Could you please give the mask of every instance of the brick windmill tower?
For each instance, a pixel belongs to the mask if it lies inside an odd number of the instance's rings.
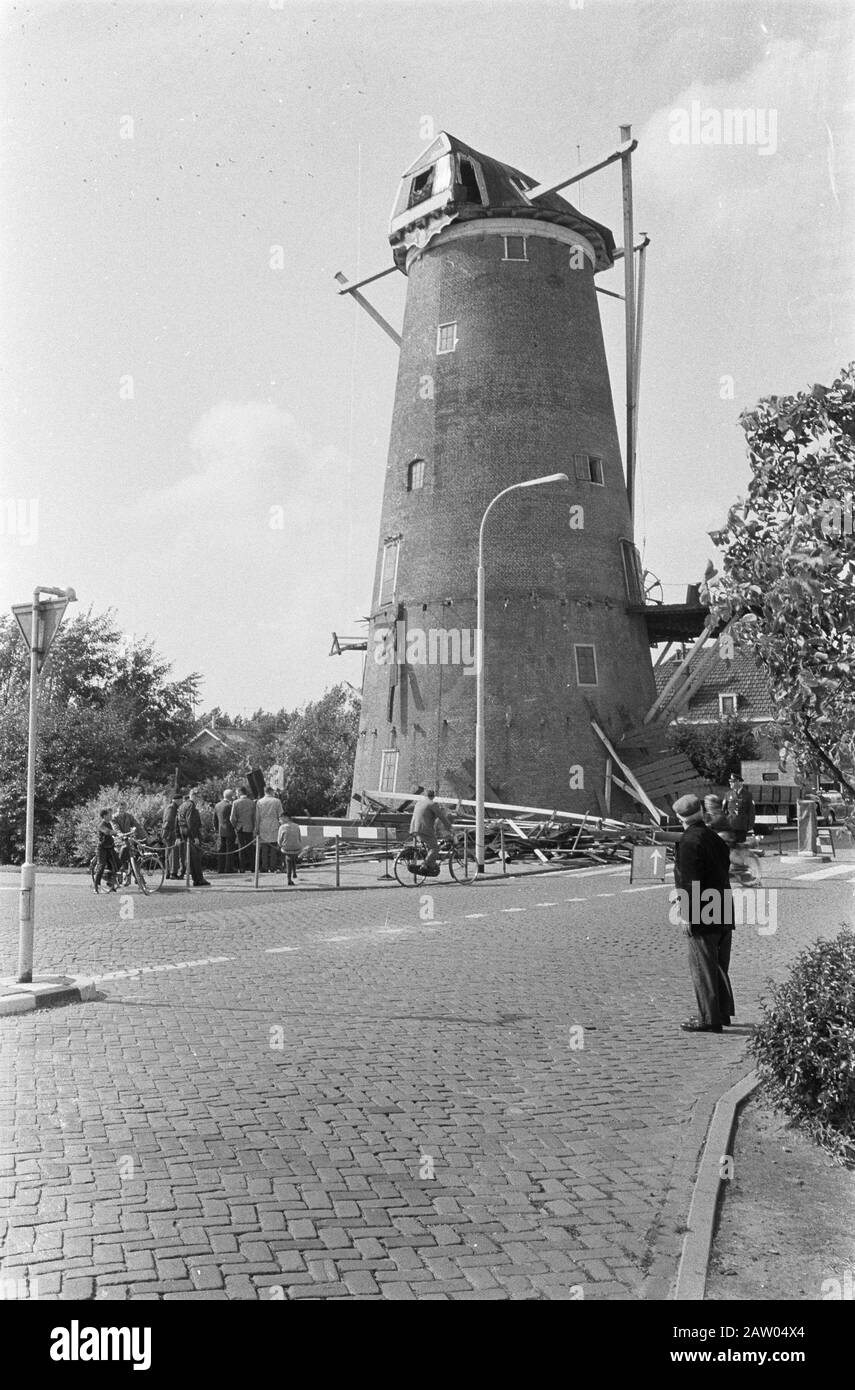
[[[613,235],[547,186],[443,133],[404,174],[389,228],[394,261],[408,283],[369,628],[362,712],[352,791],[410,793],[418,783],[466,799],[474,792],[476,575],[479,529],[487,505],[506,488],[543,475],[566,473],[570,481],[513,492],[491,511],[485,549],[485,646],[486,793],[488,801],[601,814],[607,751],[593,723],[612,740],[641,723],[655,696],[640,563],[633,541],[630,480],[623,471],[594,280],[616,260]],[[609,810],[616,815],[632,804],[615,791]],[[588,171],[625,156],[630,144]],[[344,288],[363,303],[355,285]]]

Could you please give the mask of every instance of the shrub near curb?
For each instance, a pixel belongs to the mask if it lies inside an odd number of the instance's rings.
[[[750,1045],[758,1064],[757,1069],[771,1103],[814,1138],[839,1164],[855,1165],[855,936],[846,926],[835,940],[821,939],[798,956],[786,981],[772,987],[770,999],[761,1005],[764,1016]]]

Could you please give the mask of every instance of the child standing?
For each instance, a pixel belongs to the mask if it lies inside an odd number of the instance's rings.
[[[115,882],[116,870],[115,844],[112,823],[112,808],[101,809],[98,830],[97,870],[94,881],[94,893],[99,894],[101,880],[105,870],[109,870],[114,879],[109,883],[109,890],[113,892],[117,891]]]
[[[296,868],[302,842],[300,828],[289,814],[286,814],[283,823],[278,832],[278,843],[280,851],[284,854],[287,874],[287,886],[296,882]]]

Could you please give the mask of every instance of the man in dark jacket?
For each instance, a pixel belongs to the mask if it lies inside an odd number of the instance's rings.
[[[202,828],[201,817],[196,804],[199,792],[197,787],[188,792],[187,797],[178,809],[177,822],[180,835],[185,845],[185,851],[189,856],[189,865],[194,887],[211,885],[203,877],[200,845]]]
[[[698,1005],[698,1016],[680,1025],[687,1032],[721,1032],[723,1025],[730,1023],[735,1008],[728,974],[731,946],[733,916],[729,874],[729,850],[723,840],[704,823],[703,808],[697,796],[687,795],[674,802],[674,811],[685,830],[675,849],[675,901],[671,919],[682,926],[688,940],[690,971]]]
[[[235,793],[228,789],[223,791],[223,797],[214,808],[214,825],[217,838],[217,870],[219,874],[234,872],[237,868],[235,827],[232,822],[232,807]]]
[[[166,879],[184,878],[186,865],[183,860],[183,851],[184,845],[178,829],[177,820],[181,800],[178,796],[174,796],[164,810],[162,818],[162,837],[164,842],[166,855]]]
[[[240,869],[245,872],[251,871],[254,863],[254,855],[251,849],[254,838],[255,812],[255,800],[250,797],[248,785],[241,785],[239,797],[232,803],[231,822],[236,834],[240,865]]]
[[[755,805],[749,789],[742,781],[739,775],[732,773],[729,780],[729,791],[725,801],[725,810],[736,844],[741,844],[753,830],[755,819]]]

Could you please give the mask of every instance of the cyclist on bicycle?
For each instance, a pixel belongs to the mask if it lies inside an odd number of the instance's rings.
[[[125,801],[119,801],[113,813],[112,823],[114,831],[120,838],[119,861],[119,874],[130,880],[130,848],[129,837],[135,834],[142,837],[143,833],[142,828],[134,816],[127,809]]]
[[[433,877],[439,874],[438,858],[439,846],[436,828],[438,823],[445,835],[453,833],[451,823],[442,808],[435,803],[435,791],[430,789],[422,796],[418,797],[414,804],[410,826],[410,833],[418,836],[425,844],[428,850],[424,863],[427,870]]]
[[[752,834],[755,820],[755,805],[750,793],[738,774],[732,773],[729,780],[730,788],[724,803],[724,809],[730,833],[729,842],[731,849],[731,862],[733,870],[741,877],[747,875],[751,878],[755,876],[746,858],[746,839]]]

